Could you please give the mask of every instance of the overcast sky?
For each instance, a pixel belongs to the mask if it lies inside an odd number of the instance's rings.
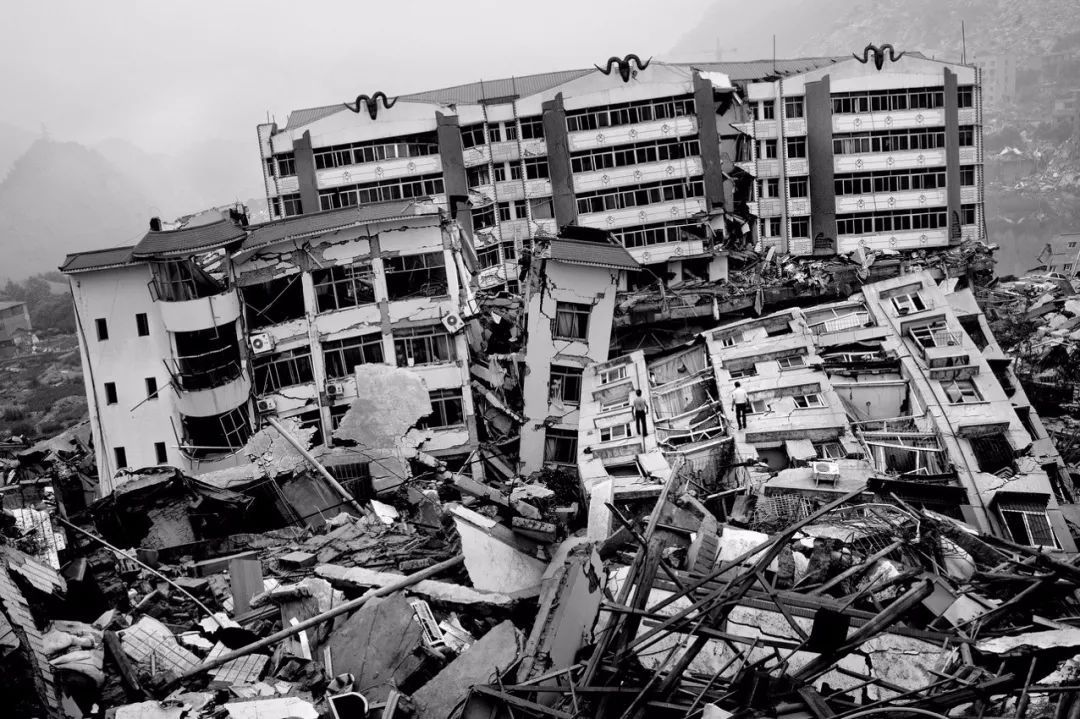
[[[588,66],[612,55],[636,54],[673,60],[700,59],[702,53],[671,54],[681,39],[702,17],[713,0],[681,0],[605,2],[582,0],[503,0],[370,2],[334,0],[240,2],[236,0],[51,0],[5,3],[0,46],[0,120],[37,132],[44,124],[52,137],[90,143],[119,136],[150,151],[173,152],[192,142],[210,138],[255,142],[255,126],[270,113],[282,124],[291,109],[343,102],[360,94],[383,90],[390,96],[482,79]]]

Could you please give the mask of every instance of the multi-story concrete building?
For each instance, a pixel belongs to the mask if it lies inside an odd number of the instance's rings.
[[[915,53],[894,54],[889,48],[874,55],[868,47],[865,61],[854,57],[802,72],[785,74],[747,86],[746,93],[754,118],[739,126],[751,139],[749,159],[738,166],[755,177],[750,212],[756,218],[757,234],[764,246],[798,256],[847,254],[861,247],[877,250],[916,250],[948,247],[964,240],[983,239],[981,95],[976,67],[927,59]]]
[[[1059,273],[1068,277],[1075,277],[1080,271],[1080,231],[1071,233],[1061,233],[1047,244],[1037,258],[1039,265],[1031,269],[1040,269],[1049,273]]]
[[[430,395],[432,413],[420,423],[430,433],[423,445],[424,452],[449,459],[475,448],[476,432],[468,383],[468,346],[461,331],[471,307],[470,271],[461,253],[462,239],[458,226],[431,203],[398,202],[320,213],[249,227],[213,211],[170,229],[157,221],[137,246],[69,255],[61,269],[69,276],[75,307],[102,493],[110,493],[117,469],[167,464],[200,474],[249,461],[239,452],[257,426],[260,413],[293,418],[314,430],[314,444],[324,446],[357,394],[354,373],[371,363],[405,366],[421,378]],[[378,484],[380,467],[371,465],[370,475]]]
[[[571,223],[611,231],[637,261],[659,273],[688,271],[699,277],[722,278],[726,266],[717,261],[722,238],[735,226],[736,192],[730,178],[744,138],[733,125],[748,117],[741,97],[747,86],[778,74],[788,75],[835,64],[832,58],[730,63],[668,64],[629,57],[609,61],[602,69],[575,70],[475,83],[392,98],[362,96],[354,107],[338,104],[292,112],[284,126],[261,124],[258,130],[267,194],[274,215],[282,217],[377,201],[428,195],[444,205],[452,198],[469,199],[481,267],[481,286],[516,288],[515,260],[532,238]]]
[[[1018,60],[1015,53],[1004,53],[996,55],[990,55],[977,59],[976,63],[982,71],[982,86],[986,103],[989,107],[1000,110],[1015,101],[1017,92],[1017,80]]]
[[[29,332],[31,328],[31,321],[27,306],[24,302],[10,301],[2,301],[0,305],[0,348],[14,346],[16,335],[23,332]]]

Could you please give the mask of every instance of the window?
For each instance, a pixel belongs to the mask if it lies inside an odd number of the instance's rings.
[[[773,101],[762,101],[760,105],[759,115],[761,120],[770,120],[775,119],[775,105]]]
[[[295,161],[295,154],[290,152],[281,154],[276,156],[278,172],[277,173],[280,177],[292,176],[296,176]]]
[[[403,367],[454,361],[457,359],[455,342],[453,336],[446,332],[441,324],[423,327],[396,329],[393,333],[397,365]]]
[[[786,140],[787,157],[791,158],[807,158],[807,145],[805,137],[794,137]]]
[[[312,271],[312,278],[319,312],[326,312],[345,308],[371,304],[376,302],[373,271],[370,262],[361,262],[350,265],[336,266]]]
[[[1055,535],[1048,519],[1044,506],[1036,504],[1005,502],[998,502],[998,508],[1014,542],[1027,546],[1034,546],[1059,547]]]
[[[759,181],[759,193],[761,198],[775,198],[779,197],[779,178],[768,178]]]
[[[126,451],[124,447],[114,447],[114,457],[116,466],[115,469],[119,469],[126,468],[128,465],[126,455]]]
[[[156,442],[154,444],[156,460],[158,464],[166,464],[168,461],[166,442]]]
[[[732,347],[741,342],[743,338],[742,333],[734,332],[720,338],[715,338],[719,340],[722,347]]]
[[[138,336],[148,336],[150,332],[149,333],[148,317],[146,313],[137,313],[135,316]]]
[[[481,269],[485,269],[497,265],[500,261],[498,249],[498,245],[493,244],[479,249],[477,251],[478,264]]]
[[[500,131],[500,125],[497,123],[493,123],[489,125],[487,130],[488,134],[488,139],[490,143],[501,142],[503,138]]]
[[[776,139],[768,139],[760,141],[759,157],[765,159],[773,159],[777,158],[777,154],[778,144]]]
[[[608,384],[627,378],[627,365],[620,365],[600,371],[599,375],[601,385]]]
[[[526,179],[544,179],[549,177],[549,166],[546,158],[534,158],[524,160]]]
[[[960,169],[960,184],[963,186],[975,186],[975,170],[974,166],[962,166]]]
[[[154,400],[158,399],[158,390],[157,379],[154,377],[147,377],[145,380],[145,384],[148,400]]]
[[[840,442],[834,441],[828,441],[824,442],[813,443],[819,459],[829,460],[836,459],[842,459],[846,457],[846,452]]]
[[[471,188],[491,183],[491,177],[488,165],[481,165],[476,167],[467,168],[466,172],[467,186]]]
[[[957,89],[958,108],[970,108],[974,106],[974,90],[973,86],[959,86]]]
[[[587,341],[589,321],[591,310],[591,305],[565,302],[557,302],[556,318],[553,322],[553,337],[559,339],[582,340]]]
[[[893,306],[899,314],[907,314],[913,312],[918,312],[927,309],[927,305],[918,293],[910,293],[897,295],[891,298]]]
[[[301,275],[297,274],[276,278],[266,282],[247,285],[241,289],[250,329],[256,329],[300,318],[305,315],[305,307]]]
[[[1072,263],[1064,263],[1062,267],[1063,271],[1070,271],[1072,268]]]
[[[265,164],[265,168],[267,175],[271,177],[275,176],[276,171],[274,159],[271,157],[264,160]]]
[[[106,404],[111,405],[118,403],[118,398],[116,386],[115,382],[107,382],[104,384],[104,388],[106,399]]]
[[[413,198],[429,197],[441,194],[446,190],[442,175],[434,174],[344,186],[320,191],[319,195],[320,209],[326,210],[377,203],[397,201]]]
[[[578,367],[552,365],[550,379],[550,400],[570,405],[578,405],[581,399],[582,377],[582,369]]]
[[[96,318],[95,324],[98,341],[104,341],[109,339],[107,320],[104,318]]]
[[[791,198],[804,198],[808,197],[808,178],[802,177],[798,178],[794,178],[789,181],[789,193]]]
[[[959,129],[959,145],[962,147],[969,147],[974,145],[974,130],[973,126],[961,126]]]
[[[599,432],[601,442],[623,439],[630,436],[630,424],[621,424],[608,427],[601,428]]]
[[[749,412],[753,414],[759,414],[767,412],[769,410],[768,401],[763,398],[759,399],[750,399],[749,403],[750,405]]]
[[[346,339],[324,342],[322,346],[326,375],[330,379],[341,379],[350,376],[357,365],[372,363],[384,363],[384,355],[382,333],[377,332]]]
[[[797,368],[805,366],[802,355],[795,355],[797,356],[781,357],[776,361],[781,369],[788,369]]]
[[[301,196],[298,194],[285,195],[280,198],[282,206],[282,214],[287,217],[302,215],[303,212],[301,200]]]
[[[459,426],[464,424],[464,415],[462,393],[461,387],[453,389],[442,389],[429,391],[429,395],[432,407],[432,413],[420,421],[419,425],[423,428],[434,428]]]
[[[384,260],[385,275],[388,296],[391,301],[416,297],[432,297],[445,295],[449,292],[444,253],[440,251],[431,253],[391,257]]]
[[[791,238],[809,238],[810,234],[809,218],[805,217],[795,217],[791,219]]]
[[[462,142],[465,149],[480,145],[486,144],[486,142],[482,124],[474,124],[476,125],[465,126],[461,128]]]
[[[784,114],[786,118],[802,118],[804,115],[804,99],[801,95],[797,97],[789,97],[784,99]]]
[[[538,198],[529,200],[530,207],[532,214],[533,220],[550,219],[554,219],[553,204],[552,198]]]
[[[542,139],[544,136],[543,122],[542,117],[533,117],[529,118],[523,118],[520,120],[521,140],[532,139]]]
[[[941,384],[950,404],[954,404],[977,403],[983,400],[972,380],[968,379],[961,379]]]
[[[781,236],[781,218],[777,217],[769,217],[767,223],[767,236],[772,237],[777,237]]]
[[[573,430],[566,430],[548,427],[546,431],[545,439],[544,458],[545,462],[564,464],[575,464],[577,453],[577,432]]]
[[[973,225],[976,221],[976,209],[975,205],[961,205],[961,223],[964,225]]]
[[[757,369],[755,364],[751,364],[740,369],[732,369],[729,373],[731,379],[738,379],[746,377],[757,376]]]
[[[320,446],[324,444],[321,416],[321,411],[317,408],[293,416],[292,418],[298,421],[299,428],[307,430],[308,429],[314,430],[311,436],[310,442],[311,446]]]
[[[1075,242],[1068,242],[1067,245],[1068,248],[1074,248],[1076,247],[1078,243],[1074,241]]]
[[[313,374],[310,349],[303,347],[262,357],[257,357],[253,360],[254,392],[259,395],[269,394],[284,388],[312,382]]]
[[[822,408],[826,406],[819,394],[809,394],[807,395],[792,395],[792,399],[793,399],[797,408]]]
[[[351,407],[350,402],[345,404],[330,406],[331,429],[336,430],[340,425],[343,418]]]
[[[606,127],[661,120],[694,115],[695,105],[692,96],[651,100],[646,103],[637,102],[612,105],[571,112],[567,114],[566,123],[569,132],[593,130]]]

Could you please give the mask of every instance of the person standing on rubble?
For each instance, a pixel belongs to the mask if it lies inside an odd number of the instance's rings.
[[[737,429],[746,430],[746,417],[749,408],[747,394],[745,390],[741,387],[740,383],[736,381],[734,384],[734,390],[732,394],[736,417],[737,425]]]
[[[643,437],[647,436],[647,422],[646,415],[648,407],[640,389],[637,389],[632,397],[632,406],[634,413],[636,428],[639,434]]]

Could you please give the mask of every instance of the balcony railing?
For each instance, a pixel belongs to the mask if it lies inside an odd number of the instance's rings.
[[[867,326],[870,321],[870,316],[868,312],[862,311],[857,311],[850,314],[828,319],[807,325],[813,334],[819,335]]]
[[[201,354],[177,357],[175,369],[170,370],[176,386],[180,391],[199,391],[217,388],[240,377],[243,371],[239,359],[238,348],[230,346],[217,349]]]

